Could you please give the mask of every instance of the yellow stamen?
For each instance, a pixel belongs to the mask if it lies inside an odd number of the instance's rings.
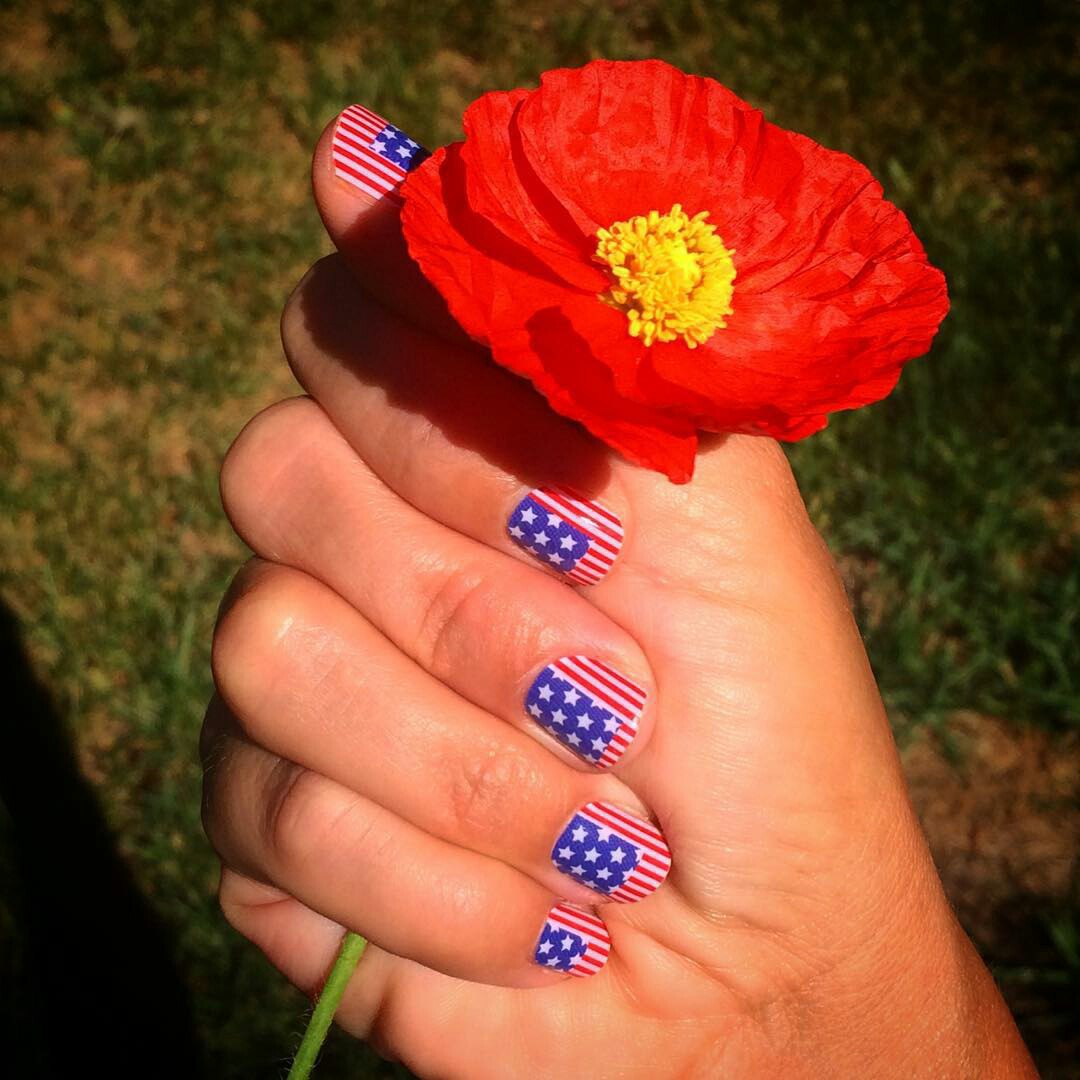
[[[708,340],[717,329],[726,327],[726,317],[734,312],[731,303],[736,272],[732,257],[734,251],[726,248],[704,210],[690,218],[677,203],[664,215],[655,210],[598,230],[595,257],[606,265],[613,279],[610,289],[598,298],[626,313],[629,333],[649,347],[656,341],[669,342],[681,337],[690,349]]]

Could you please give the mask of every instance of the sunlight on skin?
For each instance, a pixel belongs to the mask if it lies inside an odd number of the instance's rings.
[[[252,422],[237,442],[222,473],[225,505],[240,535],[262,558],[235,586],[215,643],[215,673],[225,704],[209,723],[216,766],[208,775],[207,829],[229,866],[221,896],[229,918],[301,987],[316,986],[335,949],[325,916],[372,939],[338,1019],[425,1075],[655,1075],[660,1060],[667,1075],[883,1075],[928,1068],[935,1076],[1031,1075],[1024,1051],[990,978],[952,917],[910,807],[883,709],[838,577],[775,443],[741,436],[719,441],[700,458],[696,483],[682,488],[602,454],[572,425],[556,417],[523,385],[478,360],[475,351],[415,329],[361,296],[339,258],[319,263],[290,301],[282,331],[293,370],[314,401],[280,406]],[[600,908],[613,942],[607,967],[591,980],[561,980],[529,964],[529,949],[554,882],[539,856],[550,827],[588,797],[650,810],[676,859],[670,880],[644,903]],[[598,778],[569,763],[543,760],[540,745],[508,724],[516,687],[549,646],[543,627],[566,634],[578,622],[614,650],[625,634],[644,652],[657,693],[649,728],[613,775]],[[528,448],[543,445],[566,472],[549,480],[573,484],[582,461],[589,466],[588,493],[621,517],[627,536],[614,571],[581,596],[527,562],[505,534],[505,517],[531,482]],[[365,279],[408,280],[410,269],[372,262],[357,216],[368,205],[332,182],[316,156],[316,196],[332,236]],[[439,770],[471,771],[469,746],[452,732],[466,732],[511,765],[471,788],[464,818]],[[381,728],[399,713],[436,716],[424,741],[388,742]],[[496,463],[479,451],[506,416],[526,435]],[[423,784],[406,794],[391,779],[408,758]],[[485,403],[474,427],[448,425],[476,398]],[[393,707],[379,686],[408,656]],[[504,777],[537,784],[518,807]],[[424,372],[440,371],[439,400],[426,400]],[[418,285],[417,310],[438,312]],[[379,761],[386,785],[359,764]],[[395,536],[393,550],[362,538]],[[490,935],[472,936],[477,919],[490,923]]]

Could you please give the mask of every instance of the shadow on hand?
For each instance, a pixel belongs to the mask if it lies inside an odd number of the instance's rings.
[[[203,1075],[186,992],[173,964],[168,934],[136,887],[131,874],[117,852],[91,788],[79,772],[65,726],[46,689],[36,679],[22,645],[14,615],[0,603],[0,670],[4,670],[4,745],[0,755],[0,874],[13,876],[9,896],[0,907],[10,905],[16,936],[10,952],[16,977],[0,999],[0,1009],[11,1028],[0,1052],[5,1074],[14,1077],[78,1077],[99,1066],[109,1077],[195,1077]]]
[[[306,330],[315,346],[366,385],[381,387],[390,406],[419,415],[455,446],[470,451],[529,486],[559,482],[591,495],[603,488],[611,472],[607,450],[575,424],[556,415],[529,383],[500,367],[479,347],[470,349],[436,340],[409,326],[365,294],[340,257],[332,255],[318,263],[305,282],[299,300]],[[413,453],[423,445],[419,438],[402,450]]]

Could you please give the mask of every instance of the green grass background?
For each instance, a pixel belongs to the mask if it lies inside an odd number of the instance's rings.
[[[457,137],[462,107],[486,89],[532,84],[542,70],[595,57],[658,57],[721,80],[780,122],[865,161],[908,215],[949,282],[954,307],[929,358],[913,363],[887,403],[843,417],[790,454],[813,514],[842,564],[900,740],[966,709],[1066,737],[1079,726],[1076,629],[1080,582],[1075,555],[1079,493],[1076,325],[1077,24],[1073,4],[1050,0],[863,3],[683,0],[595,3],[532,0],[412,3],[18,0],[0,13],[0,591],[61,722],[52,748],[85,783],[85,802],[73,808],[44,780],[32,798],[65,808],[56,835],[68,835],[71,818],[99,815],[121,872],[166,932],[163,962],[189,999],[200,1062],[211,1077],[277,1076],[301,1026],[304,1002],[222,923],[214,897],[216,865],[198,826],[197,730],[209,691],[208,644],[217,600],[243,554],[221,518],[215,472],[229,442],[250,412],[292,390],[277,345],[277,316],[290,285],[327,246],[307,192],[308,155],[322,126],[352,100],[369,104],[430,146]],[[19,858],[20,815],[0,804],[0,1002],[28,1076],[44,1075],[66,1028],[41,987],[30,925],[42,913]],[[1057,959],[1024,977],[1077,987],[1078,937],[1072,908],[1053,914]],[[322,1077],[391,1075],[391,1069],[339,1036],[327,1050]],[[51,859],[56,880],[92,895],[95,881],[64,879],[63,864],[80,858],[60,842]],[[1027,1031],[1037,1052],[1053,1065],[1061,1023]],[[61,973],[94,995],[94,970]],[[168,1047],[146,1076],[170,1075]],[[124,999],[110,1009],[121,1026]]]

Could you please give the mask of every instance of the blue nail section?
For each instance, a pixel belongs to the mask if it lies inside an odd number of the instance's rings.
[[[646,691],[602,662],[583,656],[570,656],[555,661],[540,672],[526,695],[527,714],[578,756],[602,769],[611,768],[623,754],[637,733],[639,717],[646,703]]]
[[[623,529],[619,518],[598,504],[563,488],[535,488],[515,507],[506,529],[513,541],[544,565],[561,573],[577,584],[595,584],[608,573],[622,546]]]
[[[605,965],[610,949],[610,937],[603,922],[597,918],[569,905],[559,903],[549,912],[534,954],[534,962],[548,968],[580,977],[595,974]]]
[[[643,900],[663,883],[671,867],[670,850],[661,833],[648,822],[605,802],[592,802],[577,812],[555,844],[550,858],[560,871],[614,900],[627,903]]]

